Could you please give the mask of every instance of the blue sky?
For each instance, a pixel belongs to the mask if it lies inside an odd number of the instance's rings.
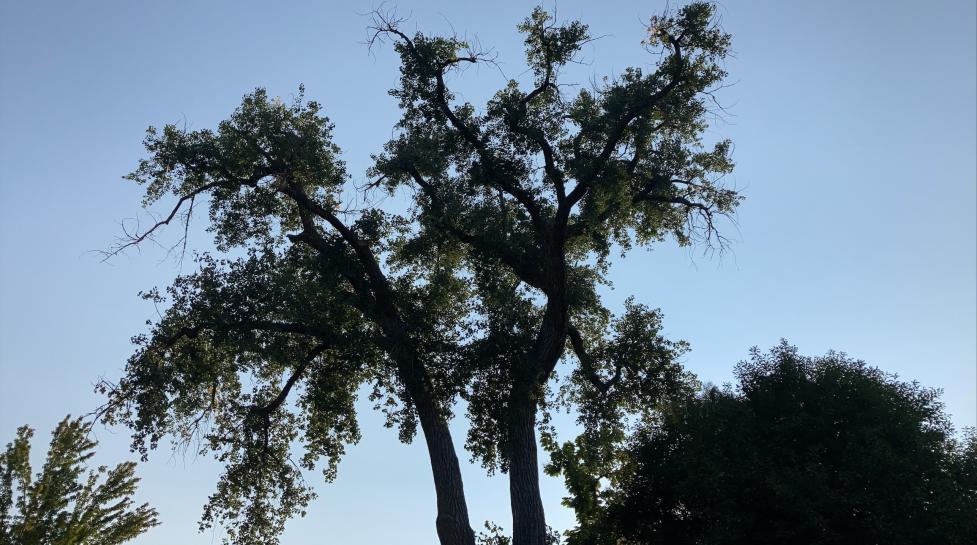
[[[666,243],[617,261],[605,299],[615,309],[629,296],[664,311],[667,334],[693,345],[685,363],[704,380],[723,383],[751,345],[769,348],[784,336],[809,355],[837,349],[906,378],[944,389],[944,402],[958,427],[977,424],[977,110],[975,7],[973,0],[922,2],[791,2],[730,0],[721,4],[722,24],[734,37],[735,56],[726,62],[733,85],[719,94],[727,112],[710,127],[709,138],[732,138],[738,170],[727,179],[748,197],[727,233],[736,242],[721,258]],[[139,190],[120,179],[142,157],[141,140],[146,126],[178,121],[194,128],[213,127],[256,85],[288,98],[302,82],[336,124],[335,136],[356,180],[363,181],[370,156],[385,142],[397,117],[396,102],[385,92],[397,81],[396,59],[388,46],[369,53],[365,45],[368,2],[54,2],[39,0],[0,5],[0,441],[5,443],[21,423],[37,427],[42,438],[65,413],[87,413],[100,402],[90,385],[101,376],[116,377],[130,350],[129,336],[142,332],[154,309],[134,296],[138,290],[169,283],[180,267],[154,248],[106,264],[90,251],[106,248],[120,232],[119,220],[139,214]],[[336,483],[319,487],[320,497],[305,519],[291,522],[282,543],[434,543],[433,494],[422,445],[403,446],[364,405],[364,440],[350,450]],[[507,77],[526,78],[515,26],[535,4],[502,0],[492,2],[396,2],[420,30],[463,32],[498,50],[501,69],[473,69],[454,84],[462,96],[478,104]],[[139,470],[144,479],[141,496],[159,508],[164,525],[134,542],[142,545],[215,543],[220,532],[197,533],[195,523],[219,469],[207,459],[160,450]],[[663,2],[589,2],[562,0],[555,4],[559,19],[581,18],[602,38],[587,48],[573,73],[580,82],[652,61],[640,47],[642,22],[665,7]],[[506,481],[465,466],[472,520],[508,524]],[[129,457],[125,429],[100,431],[100,461],[115,463]],[[549,479],[543,484],[548,518],[557,529],[571,525],[573,516],[559,505],[560,481]]]

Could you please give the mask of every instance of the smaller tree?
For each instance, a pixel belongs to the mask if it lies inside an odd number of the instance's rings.
[[[86,462],[93,456],[97,442],[87,439],[87,428],[80,419],[65,418],[55,429],[43,469],[32,478],[30,460],[30,440],[35,431],[27,426],[19,427],[16,437],[0,456],[0,545],[113,545],[130,541],[158,523],[157,512],[146,504],[135,506],[131,496],[135,492],[139,479],[134,476],[135,463],[125,462],[112,469],[102,466],[86,473]]]
[[[566,502],[577,510],[580,524],[569,536],[570,545],[674,543],[678,544],[866,544],[977,543],[977,440],[972,432],[962,441],[955,438],[937,391],[902,381],[836,352],[820,358],[804,358],[785,342],[766,355],[754,350],[751,359],[737,366],[738,389],[709,387],[700,394],[670,406],[645,426],[618,455],[619,464],[607,488],[586,477],[603,467],[582,444],[557,454],[573,497]]]

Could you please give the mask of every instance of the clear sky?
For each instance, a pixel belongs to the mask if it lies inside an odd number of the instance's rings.
[[[973,0],[913,2],[800,2],[727,0],[721,4],[722,26],[734,35],[735,57],[727,61],[732,86],[719,95],[728,112],[713,124],[709,136],[733,138],[738,169],[728,180],[747,195],[736,224],[725,227],[736,243],[721,259],[665,243],[617,262],[605,300],[615,309],[629,296],[664,311],[667,335],[692,343],[686,365],[705,381],[724,382],[752,345],[768,348],[784,337],[812,356],[834,348],[944,392],[945,403],[958,427],[976,424],[975,390],[977,361],[977,149],[975,7]],[[153,248],[105,264],[89,251],[106,248],[120,232],[119,220],[139,214],[139,190],[121,179],[142,156],[141,141],[146,126],[185,121],[192,128],[213,127],[256,85],[288,98],[302,82],[336,124],[335,137],[358,181],[397,120],[396,102],[385,93],[399,77],[391,48],[366,49],[367,2],[18,1],[0,3],[0,443],[10,440],[17,425],[32,424],[43,440],[61,416],[88,412],[100,402],[90,385],[101,376],[117,377],[131,348],[128,341],[155,312],[134,294],[141,289],[168,284],[180,268]],[[363,404],[364,441],[350,450],[336,483],[323,486],[307,518],[290,523],[283,544],[435,543],[433,492],[422,445],[403,446]],[[138,470],[144,478],[141,496],[159,508],[164,525],[136,541],[139,545],[215,543],[220,532],[197,533],[195,521],[219,471],[212,461],[160,451]],[[586,62],[574,71],[581,83],[653,60],[641,50],[642,22],[665,7],[663,2],[558,1],[558,18],[581,18],[602,38],[583,51]],[[529,2],[402,1],[394,3],[422,30],[464,32],[497,49],[504,76],[525,78],[516,25],[534,6]],[[505,480],[465,466],[472,520],[509,524]],[[504,81],[498,70],[483,68],[454,83],[464,98],[479,102]],[[573,516],[559,505],[561,482],[548,478],[543,487],[549,520],[558,529],[571,525]],[[126,432],[100,431],[100,461],[115,463],[129,457]]]

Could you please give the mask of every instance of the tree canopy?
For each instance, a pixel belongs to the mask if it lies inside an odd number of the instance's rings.
[[[54,430],[45,462],[40,472],[33,476],[30,461],[30,443],[34,430],[26,426],[19,428],[16,437],[0,456],[0,543],[7,545],[116,545],[130,541],[158,524],[156,511],[145,504],[136,506],[132,498],[139,480],[134,474],[135,462],[124,462],[111,469],[105,466],[89,471],[86,464],[92,457],[97,443],[87,438],[88,427],[79,419],[66,418]]]
[[[581,524],[568,541],[573,545],[669,543],[682,544],[864,544],[973,543],[977,538],[977,438],[970,432],[962,440],[954,435],[935,390],[908,383],[835,352],[819,358],[801,357],[794,348],[783,343],[767,354],[754,351],[750,360],[737,366],[737,387],[711,387],[684,401],[671,404],[632,438],[606,488],[577,476],[570,487]],[[567,450],[563,464],[581,466],[587,450]],[[568,471],[570,477],[588,472],[586,467]]]
[[[375,13],[370,44],[391,43],[401,62],[400,82],[390,91],[403,112],[390,141],[376,154],[369,188],[353,188],[321,106],[300,94],[288,104],[257,89],[215,130],[149,129],[145,142],[148,155],[128,178],[145,187],[145,205],[166,201],[170,211],[146,231],[134,233],[109,252],[114,254],[152,238],[166,225],[188,223],[196,207],[206,207],[217,251],[198,258],[199,270],[144,296],[167,307],[148,333],[135,337],[137,348],[120,380],[99,385],[109,399],[101,417],[134,429],[134,447],[145,456],[168,434],[184,444],[195,438],[227,468],[204,510],[202,526],[225,522],[232,543],[275,543],[287,518],[301,513],[314,494],[301,475],[319,466],[331,480],[346,446],[360,438],[354,403],[363,385],[405,442],[421,431],[429,452],[437,499],[437,531],[442,544],[474,544],[454,442],[447,424],[459,398],[466,400],[470,431],[464,445],[474,460],[509,475],[514,545],[541,545],[549,538],[539,491],[537,432],[546,446],[556,444],[546,411],[560,402],[575,407],[607,433],[621,434],[627,415],[641,413],[690,382],[675,360],[686,348],[660,336],[660,313],[633,301],[618,317],[603,305],[596,291],[610,265],[610,253],[672,237],[681,243],[723,243],[714,221],[733,212],[741,197],[721,182],[733,167],[730,141],[704,142],[712,92],[721,85],[730,38],[715,25],[713,6],[698,2],[650,19],[643,45],[653,57],[652,68],[633,68],[571,95],[560,73],[590,38],[587,26],[577,21],[560,23],[538,8],[520,26],[532,79],[529,89],[509,80],[483,108],[457,101],[449,86],[464,66],[492,60],[458,37],[405,32],[394,13]],[[383,210],[371,196],[377,192],[400,196],[412,204],[404,214]],[[562,360],[573,369],[559,384],[554,371]]]

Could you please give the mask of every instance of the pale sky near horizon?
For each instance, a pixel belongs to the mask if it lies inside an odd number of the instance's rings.
[[[810,356],[836,349],[905,378],[944,390],[943,400],[957,427],[977,425],[977,16],[973,0],[916,2],[792,2],[727,0],[719,5],[723,27],[734,36],[735,56],[727,61],[730,86],[718,95],[727,111],[710,128],[708,138],[731,137],[738,169],[727,179],[747,196],[734,225],[725,225],[733,247],[722,258],[664,243],[616,262],[604,300],[616,310],[627,296],[664,311],[667,336],[692,343],[685,364],[704,381],[725,382],[752,345],[767,349],[785,337]],[[39,429],[34,449],[44,452],[49,431],[67,413],[84,414],[101,402],[90,385],[100,377],[117,378],[131,349],[128,340],[155,311],[134,295],[140,290],[168,284],[181,268],[153,248],[102,264],[94,253],[120,234],[119,220],[139,214],[139,189],[121,180],[143,155],[141,141],[146,127],[175,121],[196,128],[213,127],[258,85],[288,99],[304,83],[307,98],[318,101],[336,124],[335,138],[355,180],[363,181],[372,154],[389,138],[398,109],[387,92],[399,75],[391,47],[366,51],[367,2],[162,2],[9,0],[0,4],[0,446],[24,423]],[[401,445],[364,401],[361,414],[364,441],[350,449],[335,483],[322,485],[307,518],[290,522],[282,544],[435,544],[433,492],[423,445]],[[514,28],[536,3],[503,0],[487,3],[405,0],[386,3],[411,16],[411,29],[464,33],[497,50],[500,67],[471,70],[454,83],[461,96],[479,104],[508,77],[525,79],[520,39]],[[211,460],[160,450],[137,470],[144,478],[139,496],[159,508],[163,525],[133,542],[138,545],[218,543],[221,532],[196,533],[196,521],[220,470]],[[653,60],[640,48],[643,21],[664,9],[665,2],[592,2],[544,1],[562,19],[581,18],[600,39],[587,47],[573,73],[581,83]],[[489,519],[509,528],[507,483],[468,463],[464,469],[473,524]],[[547,477],[543,484],[548,520],[559,530],[573,525],[572,513],[560,506],[561,482]],[[125,429],[100,431],[99,462],[130,460]],[[464,423],[455,421],[456,443],[463,443]]]

